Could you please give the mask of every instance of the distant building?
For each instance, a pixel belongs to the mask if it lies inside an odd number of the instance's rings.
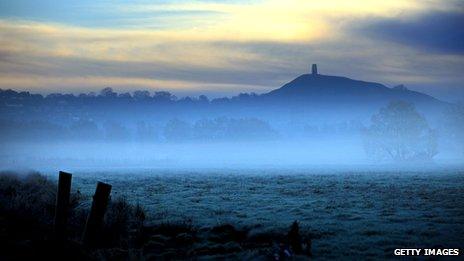
[[[312,64],[312,75],[317,75],[318,74],[317,69],[317,64]]]

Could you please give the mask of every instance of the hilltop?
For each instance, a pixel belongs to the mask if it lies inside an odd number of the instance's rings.
[[[304,74],[285,84],[281,87],[270,92],[263,94],[262,97],[268,100],[277,101],[281,100],[312,104],[334,104],[332,105],[344,104],[361,105],[382,106],[392,100],[402,100],[414,103],[420,107],[426,106],[430,108],[440,107],[447,104],[431,96],[418,92],[409,90],[402,85],[391,88],[379,83],[351,79],[346,77],[326,75],[318,74],[316,65],[313,65],[313,70],[311,74]]]

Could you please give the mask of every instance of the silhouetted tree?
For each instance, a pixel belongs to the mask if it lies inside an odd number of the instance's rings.
[[[464,153],[464,103],[460,103],[462,104],[457,104],[448,109],[445,113],[444,117],[443,132],[451,143],[458,147],[459,150]]]
[[[91,140],[100,139],[102,135],[101,134],[99,130],[97,125],[92,121],[90,120],[80,119],[70,125],[69,130],[72,137],[72,138],[86,140]]]
[[[195,139],[206,140],[260,140],[274,138],[276,137],[276,133],[267,122],[255,118],[233,119],[222,117],[211,120],[212,119],[203,119],[196,122],[193,127],[193,135]]]
[[[113,89],[109,87],[107,87],[103,89],[100,92],[100,96],[108,98],[113,98],[117,97],[117,93],[113,91]]]
[[[126,99],[130,100],[132,97],[132,95],[130,93],[126,92],[124,93],[122,93],[118,94],[118,98]]]
[[[153,94],[153,98],[155,101],[164,102],[169,102],[177,100],[176,96],[175,96],[170,93],[166,91],[157,91],[159,92],[155,92],[154,96]]]
[[[164,137],[169,141],[182,141],[189,140],[191,137],[191,126],[186,122],[178,119],[174,119],[169,121],[166,125],[164,129]]]
[[[251,101],[259,96],[257,94],[252,92],[253,93],[241,93],[238,95],[231,98],[231,100],[236,101],[243,101],[241,102],[247,101]]]
[[[106,122],[108,123],[104,124],[105,136],[106,139],[112,141],[120,141],[127,140],[130,138],[130,134],[128,130],[125,127],[118,123],[114,122]]]
[[[383,108],[371,118],[371,125],[364,132],[365,147],[367,154],[379,160],[389,158],[397,162],[404,162],[413,160],[430,161],[438,153],[437,149],[436,132],[429,128],[427,121],[416,111],[414,105],[410,103],[400,101],[396,101],[390,103],[387,107]]]
[[[230,102],[230,99],[226,97],[222,97],[224,98],[217,98],[212,100],[211,103],[216,104],[226,104]]]
[[[209,101],[208,97],[204,95],[200,95],[198,99],[200,103],[209,103]]]
[[[277,135],[273,129],[272,129],[268,123],[262,120],[254,118],[244,118],[242,119],[230,119],[227,125],[227,135],[233,139],[244,139],[259,140],[273,138]]]
[[[149,91],[143,90],[138,90],[133,92],[133,98],[136,100],[147,100],[151,98],[150,93]]]
[[[139,121],[138,123],[137,121],[136,136],[137,140],[143,142],[152,142],[158,140],[157,133],[154,127],[146,123],[144,122],[146,121]]]
[[[194,124],[193,129],[193,134],[195,139],[204,140],[215,140],[219,138],[221,134],[219,133],[220,129],[214,121],[209,119],[201,119],[203,120],[199,120]]]

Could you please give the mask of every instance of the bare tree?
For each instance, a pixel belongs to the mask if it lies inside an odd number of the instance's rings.
[[[371,125],[365,129],[364,134],[365,150],[368,155],[378,160],[390,159],[396,162],[421,161],[431,161],[434,156],[438,153],[437,146],[437,137],[436,132],[429,127],[426,119],[417,112],[413,104],[401,101],[396,101],[390,103],[387,107],[380,109],[379,113],[375,114],[371,120]]]

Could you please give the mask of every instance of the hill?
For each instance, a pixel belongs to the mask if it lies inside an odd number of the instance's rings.
[[[279,88],[262,95],[264,99],[276,102],[281,101],[302,103],[324,105],[342,105],[351,104],[357,106],[367,105],[376,107],[385,105],[388,102],[394,100],[402,100],[414,103],[419,107],[431,109],[436,109],[447,104],[431,96],[418,92],[409,90],[402,85],[392,88],[387,87],[383,84],[352,79],[345,77],[317,74],[317,68],[310,74],[305,74],[300,76]]]

